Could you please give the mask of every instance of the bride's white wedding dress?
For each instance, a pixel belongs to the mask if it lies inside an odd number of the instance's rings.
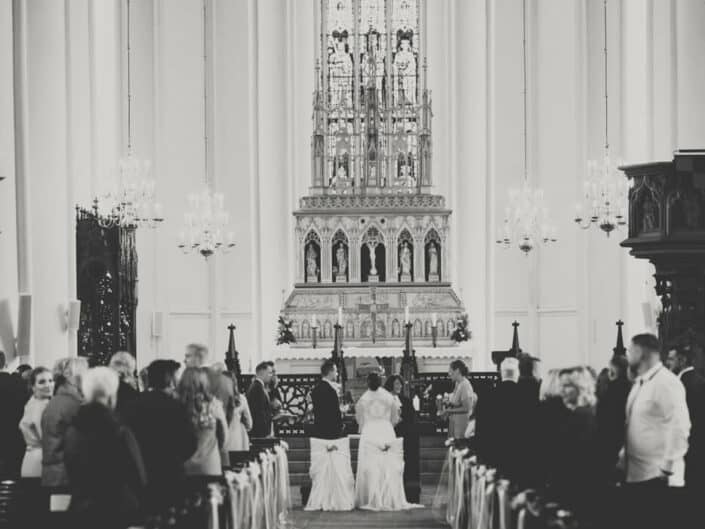
[[[400,401],[381,387],[375,391],[367,390],[356,404],[356,414],[361,433],[358,456],[358,463],[355,493],[356,499],[355,503],[358,508],[379,511],[393,511],[420,507],[422,506],[407,502],[404,489],[403,478],[404,461],[403,456],[403,439],[397,439],[393,428],[400,418]]]

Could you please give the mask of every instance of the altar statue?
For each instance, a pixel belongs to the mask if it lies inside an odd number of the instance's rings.
[[[375,262],[376,260],[376,245],[368,244],[369,251],[370,257],[370,270],[369,275],[374,276],[378,276]]]
[[[336,250],[336,258],[338,271],[338,275],[344,276],[346,274],[347,266],[347,261],[345,253],[345,248],[341,243]]]
[[[351,86],[353,67],[353,62],[351,56],[346,50],[348,34],[347,30],[340,31],[333,31],[334,49],[329,58],[330,78],[331,104],[334,107],[341,105],[351,106],[352,102],[351,93]]]
[[[431,244],[428,251],[429,255],[429,276],[438,276],[438,257],[437,250],[435,244]]]
[[[416,59],[411,48],[411,32],[405,32],[399,29],[399,49],[395,56],[393,66],[394,66],[395,82],[394,86],[395,90],[395,104],[416,104]]]
[[[317,266],[317,253],[313,246],[314,245],[310,245],[306,253],[307,267],[307,275],[312,278],[317,278],[318,267]]]
[[[405,241],[402,248],[401,252],[400,257],[401,270],[402,276],[407,276],[411,274],[411,251],[407,242]]]

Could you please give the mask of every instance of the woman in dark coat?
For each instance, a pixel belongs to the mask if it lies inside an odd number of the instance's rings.
[[[139,522],[141,510],[140,500],[146,483],[146,476],[140,451],[131,431],[120,422],[115,412],[119,382],[117,374],[108,367],[97,367],[90,369],[82,378],[82,389],[86,402],[79,410],[65,436],[65,462],[72,496],[69,510],[73,521],[72,527],[78,529],[124,529]]]
[[[420,451],[420,438],[418,429],[416,413],[411,398],[403,395],[404,381],[399,375],[393,375],[386,380],[385,389],[401,400],[401,419],[395,428],[396,435],[403,438],[404,460],[404,483],[407,500],[412,503],[420,503],[420,465],[419,461]]]

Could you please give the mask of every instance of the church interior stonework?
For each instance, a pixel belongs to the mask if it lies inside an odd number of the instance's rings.
[[[705,474],[705,347],[705,2],[688,0],[0,0],[0,423],[0,528],[61,527],[227,528],[444,527],[462,529],[650,527],[660,519],[643,505],[662,504],[688,515]],[[123,477],[97,478],[85,470],[104,460],[93,444],[125,447]],[[652,418],[642,387],[652,401],[669,394],[667,417]],[[643,446],[654,419],[670,441]],[[601,517],[606,507],[641,513],[634,517]],[[629,459],[635,452],[658,455],[658,464]],[[186,428],[165,421],[189,411]],[[159,455],[160,438],[176,455]],[[178,459],[178,473],[158,474]]]

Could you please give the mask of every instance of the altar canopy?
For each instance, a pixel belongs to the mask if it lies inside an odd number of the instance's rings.
[[[330,352],[336,323],[341,326],[341,338],[348,355],[353,348],[378,351],[381,346],[401,353],[408,323],[417,354],[425,347],[454,345],[449,338],[465,306],[452,288],[449,272],[450,212],[443,196],[432,194],[431,155],[431,97],[426,85],[424,32],[419,0],[321,0],[320,56],[313,102],[312,169],[309,193],[300,199],[299,209],[294,212],[297,251],[296,282],[282,309],[283,317],[290,323],[298,347],[309,349],[315,358],[324,353],[313,348],[316,343]]]

